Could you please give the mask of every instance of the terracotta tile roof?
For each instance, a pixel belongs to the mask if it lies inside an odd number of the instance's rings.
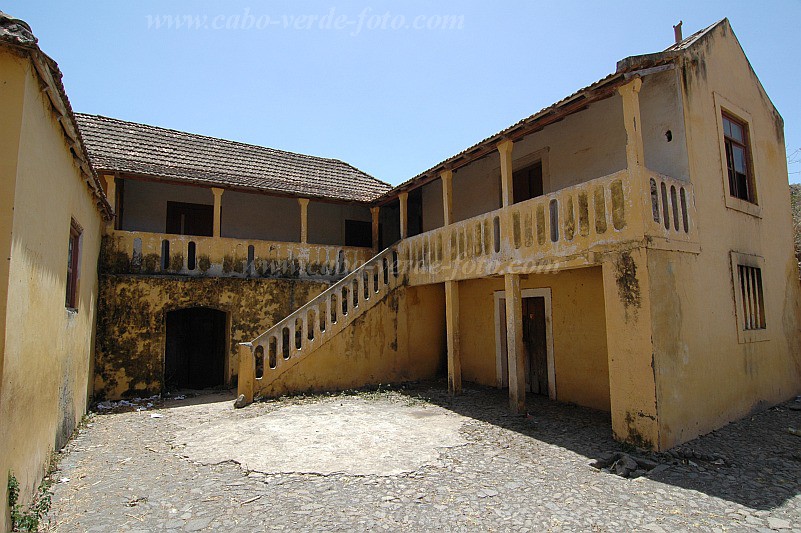
[[[391,186],[340,160],[316,157],[120,120],[96,115],[75,114],[94,166],[99,171],[124,172],[204,185],[258,190],[299,196],[347,201],[371,201],[389,190]]]

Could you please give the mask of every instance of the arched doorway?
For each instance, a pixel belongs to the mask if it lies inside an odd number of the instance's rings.
[[[168,312],[166,318],[166,334],[164,380],[164,390],[177,389],[202,389],[224,385],[225,379],[226,313],[214,309],[196,307]]]

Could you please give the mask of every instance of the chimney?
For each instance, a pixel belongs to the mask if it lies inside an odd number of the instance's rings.
[[[682,33],[682,20],[681,22],[680,20],[678,24],[673,26],[674,32],[675,43],[679,43],[683,40]]]

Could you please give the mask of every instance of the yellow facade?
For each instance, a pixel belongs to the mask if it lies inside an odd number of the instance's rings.
[[[694,184],[702,253],[696,256],[648,251],[655,351],[661,446],[665,448],[683,442],[757,410],[784,400],[801,391],[801,350],[798,269],[793,253],[789,190],[782,120],[760,84],[727,21],[715,27],[700,47],[693,48],[681,64],[690,174]],[[766,335],[759,342],[738,342],[734,281],[730,257],[732,252],[757,256],[764,260],[762,271],[766,309]],[[736,115],[748,123],[758,202],[758,207],[734,203],[727,193],[725,158],[722,149],[721,110]]]
[[[3,474],[0,501],[7,521],[6,473],[12,472],[20,482],[23,503],[30,499],[49,461],[50,453],[64,444],[85,411],[88,404],[97,292],[97,266],[101,237],[102,217],[72,155],[64,133],[50,102],[41,88],[41,80],[27,55],[18,54],[9,48],[0,48],[0,113],[4,118],[4,126],[0,132],[0,202],[0,244],[4,260],[0,269],[0,372],[0,470]],[[72,218],[82,226],[76,310],[65,308],[68,247]]]

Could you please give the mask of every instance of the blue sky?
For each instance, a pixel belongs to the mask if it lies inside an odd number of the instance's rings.
[[[30,23],[43,49],[59,63],[74,110],[299,152],[342,159],[389,183],[398,184],[468,146],[613,71],[617,60],[630,55],[659,51],[673,42],[672,25],[682,19],[685,36],[727,16],[764,86],[785,120],[788,153],[801,148],[801,107],[798,102],[801,73],[798,54],[801,49],[801,0],[762,2],[683,1],[663,2],[550,2],[518,1],[496,2],[348,1],[305,2],[119,1],[47,2],[7,0],[1,9]],[[801,182],[801,164],[790,164],[791,181]]]

